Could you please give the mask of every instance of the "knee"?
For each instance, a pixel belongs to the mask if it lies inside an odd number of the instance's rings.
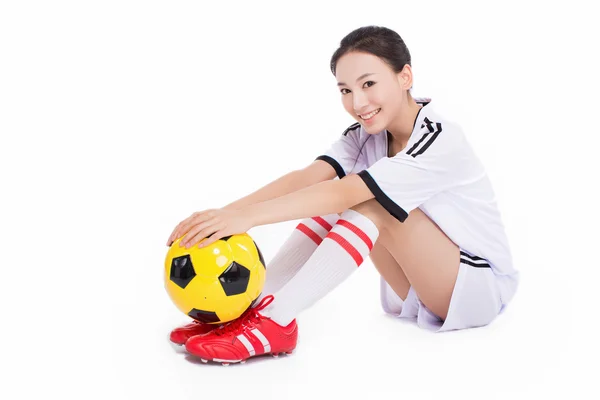
[[[384,228],[387,222],[389,215],[385,209],[374,199],[372,199],[356,205],[350,208],[352,210],[358,212],[372,221],[380,231]]]

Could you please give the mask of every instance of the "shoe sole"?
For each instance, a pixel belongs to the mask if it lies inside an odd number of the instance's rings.
[[[199,357],[202,363],[208,363],[208,361],[211,361],[216,363],[220,363],[224,366],[228,366],[231,364],[244,364],[250,357],[248,359],[240,360],[236,360],[212,359],[207,359]],[[293,354],[294,350],[289,350],[291,351],[285,351],[273,353],[265,353],[257,356],[262,356],[270,355],[274,358],[278,358],[280,354],[291,355]]]

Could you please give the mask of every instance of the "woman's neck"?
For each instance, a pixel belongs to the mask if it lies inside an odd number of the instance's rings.
[[[387,129],[390,134],[389,139],[391,140],[390,145],[390,149],[395,149],[395,150],[404,148],[409,140],[413,130],[415,120],[422,106],[419,106],[409,94],[407,104],[402,109],[395,119],[391,122]]]

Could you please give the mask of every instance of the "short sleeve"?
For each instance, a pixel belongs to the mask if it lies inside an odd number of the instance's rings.
[[[404,222],[410,212],[429,199],[441,192],[464,182],[474,175],[480,173],[479,169],[472,159],[472,152],[460,128],[453,127],[431,122],[427,118],[419,132],[413,135],[403,150],[391,158],[385,157],[380,159],[368,168],[358,173],[373,194],[376,200],[391,214],[400,221]]]
[[[335,170],[340,179],[344,177],[350,173],[357,163],[361,147],[359,138],[361,127],[359,123],[355,123],[346,129],[340,138],[330,146],[330,148],[321,155],[316,158],[316,160],[322,160],[330,164]]]

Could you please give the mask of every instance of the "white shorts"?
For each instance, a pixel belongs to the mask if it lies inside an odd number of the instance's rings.
[[[484,268],[471,266],[461,261],[457,278],[451,299],[447,319],[443,321],[423,304],[411,286],[405,302],[398,296],[381,276],[381,303],[385,312],[396,316],[416,320],[417,326],[436,332],[477,327],[487,325],[504,310],[504,304],[502,303],[500,283],[498,278],[489,267]]]

